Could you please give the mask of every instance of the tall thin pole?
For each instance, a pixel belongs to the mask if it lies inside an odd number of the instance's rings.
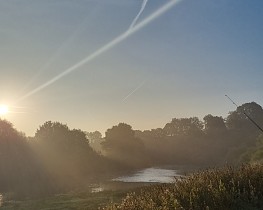
[[[262,132],[263,132],[263,129],[249,116],[244,110],[243,113],[256,127]],[[235,105],[238,109],[238,105],[227,95],[224,95]]]

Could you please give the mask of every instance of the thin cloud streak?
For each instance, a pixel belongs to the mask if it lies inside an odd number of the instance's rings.
[[[143,2],[141,8],[139,12],[134,19],[131,24],[128,30],[129,30],[135,26],[139,18],[143,12],[147,4],[148,0],[143,0]]]
[[[122,102],[124,102],[132,95],[141,88],[143,87],[146,81],[145,79],[143,82],[132,91],[125,97],[123,98]]]
[[[41,75],[41,74],[47,70],[49,70],[53,63],[61,56],[64,51],[66,51],[76,38],[83,29],[89,17],[93,15],[97,10],[96,9],[91,11],[93,12],[89,15],[82,21],[81,22],[73,32],[62,44],[52,55],[46,62],[36,73],[29,81],[21,90],[20,92],[22,92],[32,85]]]
[[[117,37],[107,44],[100,48],[96,51],[76,64],[72,66],[45,83],[41,85],[35,89],[29,92],[20,98],[19,98],[17,102],[19,102],[35,94],[45,88],[49,86],[65,76],[91,61],[103,53],[107,52],[109,50],[126,39],[133,34],[137,32],[141,29],[143,28],[157,18],[162,15],[174,6],[181,2],[183,0],[171,0],[163,6],[149,16],[129,30],[126,31]]]

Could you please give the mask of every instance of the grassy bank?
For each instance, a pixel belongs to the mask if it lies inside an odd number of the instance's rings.
[[[101,207],[106,205],[111,202],[120,202],[122,197],[124,197],[127,193],[127,191],[104,191],[106,192],[90,193],[74,193],[64,194],[58,195],[43,199],[33,200],[28,200],[16,201],[12,200],[4,202],[2,207],[0,209],[3,210],[39,210],[43,209],[48,210],[63,210],[67,209],[82,210],[95,210]]]
[[[140,193],[131,193],[124,198],[119,204],[111,204],[104,208],[104,210],[131,210],[135,209],[139,210],[150,209],[155,210],[160,209],[164,210],[173,209],[242,209],[250,210],[263,209],[263,164],[255,164],[253,165],[244,165],[238,168],[226,167],[219,169],[215,169],[207,170],[195,173],[184,179],[178,180],[172,184],[166,184],[143,188]]]
[[[72,209],[80,209],[93,210],[97,209],[110,210],[145,210],[149,209],[153,210],[188,209],[206,210],[211,209],[237,210],[241,209],[250,210],[263,209],[263,164],[256,164],[252,165],[244,165],[238,168],[228,167],[206,170],[194,173],[185,178],[176,180],[176,183],[155,185],[146,187],[134,188],[135,192],[129,193],[130,188],[121,190],[107,191],[95,193],[85,192],[71,193],[58,195],[43,199],[18,201],[10,200],[5,200],[1,209],[6,210],[16,209],[21,210],[28,210],[43,209],[47,210]]]

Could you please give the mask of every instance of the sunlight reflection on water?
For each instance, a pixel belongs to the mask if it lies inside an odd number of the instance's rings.
[[[174,181],[175,180],[174,177],[177,177],[181,175],[179,175],[177,170],[170,169],[152,168],[149,168],[142,170],[132,175],[128,176],[124,176],[113,179],[113,181],[128,182],[140,182],[159,183],[170,183]]]
[[[91,189],[91,193],[96,193],[104,191],[104,188],[102,187],[94,187]]]

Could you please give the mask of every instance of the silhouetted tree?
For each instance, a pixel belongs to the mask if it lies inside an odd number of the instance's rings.
[[[90,146],[97,152],[101,154],[103,153],[102,147],[101,144],[103,141],[102,135],[99,131],[95,131],[93,132],[85,132],[87,137],[89,141]]]
[[[151,160],[152,164],[165,164],[169,163],[169,156],[170,158],[169,149],[170,145],[169,142],[166,137],[167,137],[166,132],[161,128],[158,128],[154,129],[141,131],[137,130],[135,135],[140,138],[143,142],[145,147],[145,156],[148,156]]]
[[[102,135],[99,131],[95,131],[93,132],[85,132],[88,139],[89,139],[90,143],[94,143],[95,141],[100,140],[102,139]]]
[[[252,103],[246,103],[240,106],[235,110],[237,111],[230,112],[226,120],[226,124],[229,129],[235,129],[240,131],[244,130],[247,131],[251,130],[252,131],[256,131],[258,130],[252,122],[246,117],[244,113],[245,113],[256,122],[260,125],[262,126],[263,124],[263,110],[261,106],[254,102],[250,102]]]
[[[13,128],[13,125],[9,122],[5,120],[0,120],[0,189],[1,191],[10,190],[10,189],[16,187],[14,186],[18,184],[17,175],[14,175],[20,172],[23,168],[24,161],[26,153],[26,139],[23,135]]]
[[[43,124],[37,131],[35,135],[35,148],[40,157],[46,165],[46,167],[52,175],[58,182],[62,182],[64,185],[77,184],[84,182],[86,182],[90,179],[96,174],[98,168],[97,165],[100,165],[102,158],[90,147],[88,139],[87,140],[86,135],[83,131],[75,129],[70,130],[67,125],[58,122],[54,122],[48,121]]]
[[[145,150],[144,145],[141,139],[135,137],[135,132],[130,125],[124,123],[120,123],[116,126],[111,127],[113,128],[107,130],[105,134],[105,140],[102,144],[103,148],[106,152],[107,156],[108,156],[116,160],[121,161],[132,166],[139,166],[145,164],[145,160],[147,160],[147,157],[143,158],[143,154],[144,150]]]
[[[171,122],[166,124],[163,130],[165,131],[168,136],[180,136],[193,135],[197,135],[202,133],[203,123],[196,117],[192,117],[190,118],[179,118],[181,119],[173,118]]]
[[[204,120],[204,131],[208,134],[216,134],[220,135],[220,133],[228,131],[227,130],[227,129],[224,121],[222,117],[214,116],[213,117],[210,113],[209,115],[207,115],[203,118]]]
[[[16,130],[11,123],[5,120],[0,120],[0,192],[15,192],[17,197],[18,196],[36,195],[48,192],[49,190],[45,185],[48,178],[44,171],[40,162],[38,162],[37,156],[34,154],[30,147],[24,134]]]

